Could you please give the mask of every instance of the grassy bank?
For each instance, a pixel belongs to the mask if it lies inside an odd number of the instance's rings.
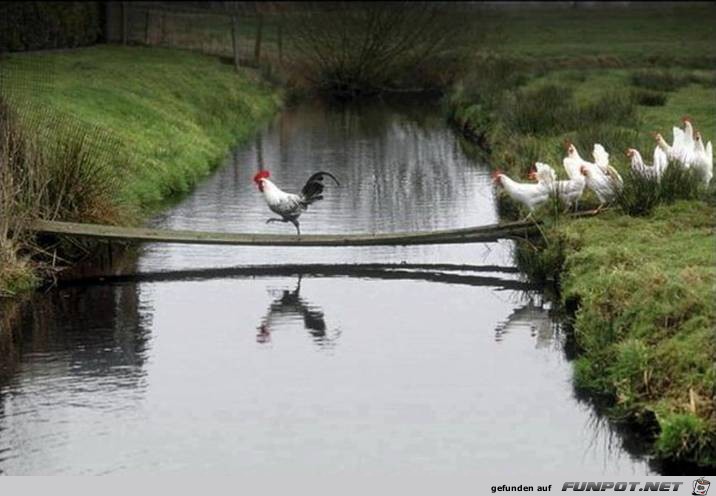
[[[563,238],[564,256],[561,280],[563,301],[578,308],[574,323],[575,337],[581,353],[575,364],[575,386],[615,401],[612,413],[616,418],[635,421],[649,428],[655,417],[660,429],[655,447],[659,456],[670,461],[695,463],[706,466],[716,466],[716,407],[714,400],[716,389],[716,306],[714,302],[716,275],[716,208],[699,201],[682,201],[670,206],[659,207],[649,218],[637,218],[611,212],[593,219],[570,222],[555,234]]]
[[[43,186],[43,195],[36,195],[39,215],[61,219],[110,222],[137,222],[164,199],[185,192],[220,163],[230,145],[248,137],[280,105],[280,95],[249,70],[237,75],[231,66],[211,57],[171,49],[98,46],[79,50],[10,55],[0,61],[0,91],[14,114],[13,124],[39,146],[25,167],[50,171],[45,183],[69,185],[60,193]],[[27,258],[8,254],[20,250],[17,245],[7,241],[3,247],[6,262],[17,259],[15,263],[5,263],[0,284],[10,291],[32,284]],[[85,186],[85,190],[72,190],[72,184]],[[72,164],[79,164],[77,170],[71,171]],[[91,196],[92,202],[80,201]]]
[[[592,144],[601,142],[611,154],[612,163],[626,176],[629,167],[623,152],[628,147],[638,148],[649,163],[654,146],[650,131],[659,131],[671,141],[671,129],[683,115],[689,115],[706,140],[716,141],[716,71],[712,70],[716,37],[704,28],[716,20],[716,12],[710,5],[677,9],[581,11],[577,10],[493,13],[492,41],[474,58],[473,69],[446,98],[451,121],[469,137],[485,146],[490,164],[523,181],[535,160],[552,164],[562,174],[563,140],[572,139],[584,158],[590,159]],[[716,366],[713,361],[716,354],[716,239],[714,235],[714,181],[708,191],[701,191],[699,200],[664,201],[650,213],[633,218],[618,206],[594,219],[561,220],[547,231],[547,241],[539,253],[521,249],[518,256],[536,276],[553,276],[560,282],[562,303],[576,310],[573,327],[580,354],[575,367],[575,386],[609,402],[611,418],[637,423],[642,431],[654,431],[654,453],[660,460],[716,467]],[[595,204],[595,198],[588,192],[582,205]]]

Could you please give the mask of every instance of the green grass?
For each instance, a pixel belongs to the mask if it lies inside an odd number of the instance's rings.
[[[157,48],[136,48],[99,46],[67,52],[13,55],[0,62],[6,91],[10,92],[17,108],[31,119],[41,122],[51,118],[90,129],[100,128],[102,137],[95,145],[98,150],[104,148],[107,136],[124,159],[122,174],[123,184],[117,201],[144,209],[175,194],[186,192],[220,162],[230,145],[248,137],[262,121],[278,108],[280,97],[249,70],[237,75],[231,66],[222,63],[215,58],[183,51]]]
[[[582,352],[576,364],[575,382],[578,387],[613,397],[616,402],[615,414],[641,417],[646,410],[654,412],[661,428],[657,446],[664,457],[706,465],[715,464],[716,410],[713,397],[716,390],[716,307],[714,300],[716,273],[716,245],[713,234],[716,216],[716,208],[697,201],[683,201],[667,207],[659,207],[650,218],[635,218],[610,212],[596,218],[571,222],[559,229],[565,244],[564,270],[561,278],[563,299],[579,301],[575,324],[576,340]],[[688,438],[695,434],[682,431],[692,424],[698,427],[698,442],[676,443],[673,438]]]
[[[41,146],[42,156],[28,162],[44,170],[36,172],[47,178],[41,198],[34,199],[34,214],[62,220],[93,222],[136,223],[171,197],[186,192],[222,161],[231,145],[249,137],[281,104],[281,92],[269,86],[251,69],[239,73],[216,58],[189,52],[159,48],[98,46],[68,51],[13,54],[0,60],[0,94],[19,117],[18,129]],[[35,250],[5,237],[0,242],[0,292],[14,294],[34,286],[40,279],[32,268],[40,270],[43,265],[28,258]]]
[[[480,13],[479,21],[489,34],[487,41],[496,52],[504,55],[544,59],[571,59],[572,63],[591,58],[595,61],[610,62],[617,64],[633,62],[645,63],[650,60],[645,56],[654,58],[661,57],[682,60],[702,58],[704,67],[708,67],[706,60],[716,55],[712,26],[716,20],[716,11],[711,4],[704,3],[679,6],[650,7],[636,6],[626,9],[617,7],[594,9],[515,9]]]

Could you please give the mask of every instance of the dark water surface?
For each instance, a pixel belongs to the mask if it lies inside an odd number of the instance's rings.
[[[646,461],[627,454],[619,438],[573,392],[563,333],[549,315],[549,304],[513,270],[498,269],[512,265],[510,242],[482,245],[349,248],[252,248],[145,245],[136,266],[145,276],[140,279],[65,286],[37,296],[13,318],[6,315],[2,336],[3,373],[0,377],[0,471],[9,474],[81,474],[182,472],[283,475],[305,473],[385,475],[402,471],[436,474],[558,473],[642,475],[652,473]],[[302,218],[303,233],[381,232],[456,227],[496,222],[497,218],[488,169],[468,157],[435,108],[406,103],[333,108],[314,103],[283,112],[253,143],[241,147],[191,195],[151,222],[166,228],[226,231],[292,232],[292,225],[263,223],[271,215],[250,179],[261,163],[281,187],[296,191],[313,171],[330,170],[342,180],[342,188],[334,188]],[[296,264],[331,264],[334,269],[300,268]],[[249,265],[275,266],[258,272],[235,267]],[[355,271],[343,264],[372,264]]]

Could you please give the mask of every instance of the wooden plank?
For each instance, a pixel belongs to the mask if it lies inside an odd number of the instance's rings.
[[[271,234],[204,232],[154,229],[150,228],[133,228],[105,225],[61,222],[39,220],[33,223],[30,229],[38,233],[96,238],[129,242],[149,242],[191,244],[248,246],[357,246],[447,244],[485,242],[492,242],[506,238],[529,235],[537,230],[537,225],[532,222],[519,222],[425,232],[405,232],[370,234],[305,234],[300,237],[294,234]]]

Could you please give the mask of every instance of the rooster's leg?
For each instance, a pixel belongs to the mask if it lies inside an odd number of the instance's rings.
[[[301,233],[300,230],[299,221],[296,219],[290,219],[290,222],[295,226],[297,231],[297,234],[300,238]]]
[[[267,224],[274,222],[287,222],[285,219],[281,218],[270,218],[266,221],[266,225]]]

